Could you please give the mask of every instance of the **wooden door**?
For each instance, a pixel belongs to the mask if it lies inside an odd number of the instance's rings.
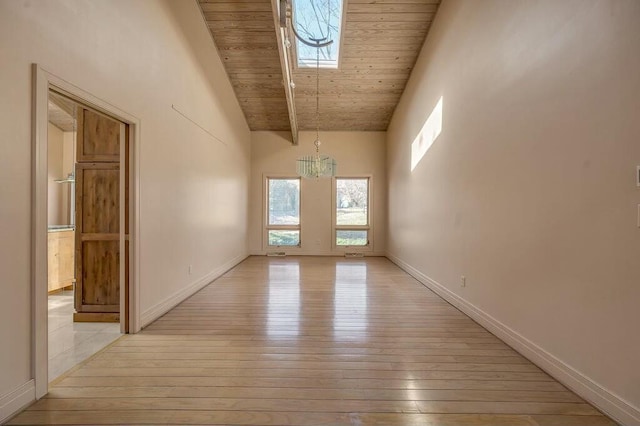
[[[76,181],[76,262],[75,321],[119,321],[120,305],[120,157],[121,123],[87,109],[80,108],[78,114]],[[125,194],[128,190],[125,184]]]
[[[83,108],[79,108],[77,116],[77,156],[76,161],[80,163],[103,162],[116,163],[120,163],[120,122],[114,120],[93,111]]]

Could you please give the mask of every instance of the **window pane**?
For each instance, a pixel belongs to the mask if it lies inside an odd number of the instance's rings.
[[[336,225],[368,225],[368,179],[336,179]]]
[[[294,24],[298,32],[306,39],[314,38],[319,39],[334,40],[332,44],[319,49],[315,47],[306,45],[296,38],[296,51],[298,58],[298,67],[315,67],[319,52],[320,67],[331,68],[337,68],[339,53],[343,0],[293,0]]]
[[[268,244],[271,246],[295,246],[299,245],[300,241],[300,231],[296,230],[268,230]]]
[[[300,179],[269,179],[269,193],[268,216],[268,225],[299,225],[300,221],[299,211],[300,205]]]
[[[368,231],[364,230],[359,230],[355,231],[351,230],[336,230],[336,246],[366,246],[368,243]]]

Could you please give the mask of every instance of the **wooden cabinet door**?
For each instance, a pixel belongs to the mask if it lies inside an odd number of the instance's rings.
[[[120,300],[119,269],[120,254],[119,233],[119,163],[77,163],[76,169],[76,311],[86,313],[118,313]]]
[[[58,232],[59,236],[58,249],[59,256],[58,261],[58,272],[59,276],[58,278],[61,286],[66,287],[73,284],[75,275],[74,266],[74,232],[65,230],[65,231]]]
[[[74,282],[74,232],[70,230],[63,230],[59,231],[48,231],[48,291],[50,292],[62,289],[66,287],[71,286]]]
[[[58,236],[54,233],[48,232],[48,291],[53,291],[59,289],[59,269],[58,265],[59,251],[59,240]]]

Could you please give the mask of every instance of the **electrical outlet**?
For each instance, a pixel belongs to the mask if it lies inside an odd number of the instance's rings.
[[[461,276],[460,282],[460,286],[462,287],[466,287],[466,278],[465,276]]]
[[[191,265],[189,265],[188,270],[189,275],[191,275],[192,274],[193,266]]]

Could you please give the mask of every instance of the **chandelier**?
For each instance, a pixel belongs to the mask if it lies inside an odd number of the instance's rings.
[[[314,144],[316,147],[316,154],[299,157],[296,162],[297,174],[302,177],[307,178],[313,178],[330,177],[335,176],[337,164],[334,159],[326,155],[319,155],[319,148],[320,142],[317,138]]]

